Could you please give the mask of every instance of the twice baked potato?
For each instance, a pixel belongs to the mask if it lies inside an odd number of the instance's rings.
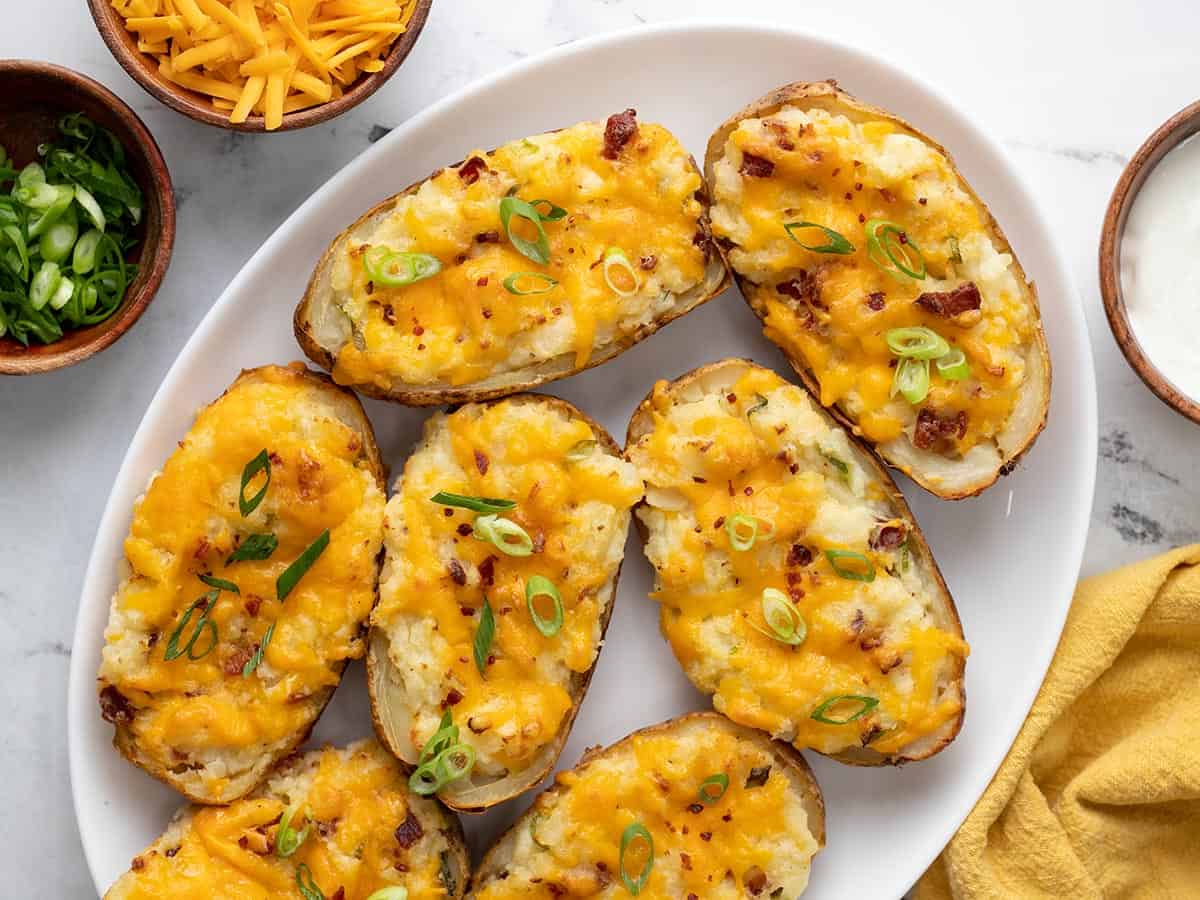
[[[380,602],[372,616],[367,680],[378,734],[397,756],[415,769],[413,786],[465,811],[480,811],[538,784],[558,758],[588,684],[611,613],[633,504],[642,497],[642,483],[605,430],[567,402],[541,395],[521,395],[485,404],[471,404],[431,418],[388,503]]]
[[[798,387],[747,361],[727,359],[657,386],[636,411],[629,427],[627,454],[646,483],[646,500],[635,511],[657,579],[652,598],[661,605],[661,628],[690,680],[733,720],[847,763],[873,765],[923,759],[945,747],[959,731],[964,711],[963,671],[967,649],[953,602],[910,509],[882,466]]]
[[[347,661],[365,654],[365,623],[375,600],[385,503],[384,472],[370,423],[354,395],[298,364],[293,367],[267,366],[242,373],[223,396],[205,408],[138,501],[125,547],[126,571],[111,605],[98,681],[101,712],[115,727],[115,747],[136,764],[198,803],[227,803],[250,792],[273,764],[302,743],[336,687]]]
[[[106,892],[104,900],[270,900],[319,897],[358,900],[391,898],[383,889],[403,886],[408,900],[463,897],[470,873],[460,823],[436,802],[408,792],[404,769],[372,739],[338,749],[330,747],[289,758],[251,795],[224,807],[185,807],[176,814],[161,837],[133,860],[130,870]]]
[[[639,731],[608,748],[589,750],[575,769],[558,774],[554,787],[547,789],[485,856],[472,881],[472,900],[502,900],[506,898],[623,897],[633,894],[656,898],[700,898],[724,900],[754,896],[796,898],[806,889],[812,859],[826,841],[822,794],[804,758],[793,749],[713,713],[694,713]]]
[[[333,374],[334,380],[367,394],[416,406],[493,398],[529,388],[602,363],[719,293],[729,281],[721,256],[710,244],[706,194],[699,168],[676,138],[661,125],[639,123],[631,109],[603,121],[593,121],[515,141],[489,152],[477,151],[373,208],[336,238],[320,261],[294,317],[296,338],[308,356]]]
[[[709,141],[705,168],[713,194],[713,233],[725,252],[744,297],[815,397],[889,462],[940,498],[957,499],[977,494],[1012,469],[1043,428],[1049,406],[1051,369],[1035,292],[1002,231],[941,146],[896,116],[858,101],[829,82],[790,84],[756,101],[723,124]]]

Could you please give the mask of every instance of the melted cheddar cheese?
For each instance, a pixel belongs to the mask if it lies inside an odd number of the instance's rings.
[[[737,722],[759,728],[792,743],[830,753],[861,745],[889,755],[960,714],[963,699],[951,681],[968,648],[959,635],[939,626],[933,612],[935,585],[922,572],[906,539],[916,525],[895,517],[885,490],[859,463],[846,435],[813,406],[806,393],[767,370],[750,366],[731,388],[674,404],[661,382],[653,395],[653,428],[627,451],[646,483],[647,503],[637,511],[650,533],[645,551],[657,571],[654,598],[661,606],[661,628],[692,682],[714,696],[714,706]],[[781,590],[807,626],[807,638],[796,648],[771,637],[761,602],[764,589]],[[849,724],[824,724],[811,716],[824,701],[847,694],[874,698],[879,704]],[[860,554],[871,565],[872,581],[841,578],[825,551]],[[735,550],[725,526],[738,514],[758,519],[758,538],[749,550]],[[862,559],[838,562],[842,570],[868,574]],[[828,713],[839,720],[857,709],[854,704]]]
[[[172,825],[158,842],[134,859],[131,871],[110,889],[105,900],[273,900],[302,897],[297,884],[297,868],[305,864],[324,897],[363,900],[380,888],[397,885],[407,888],[409,900],[432,900],[455,895],[446,890],[443,857],[448,851],[441,812],[433,802],[409,796],[402,766],[371,740],[340,750],[325,747],[287,764],[259,791],[226,807],[192,807],[190,813]],[[275,850],[281,816],[290,806],[294,811],[290,826],[298,830],[310,821],[304,811],[310,809],[312,826],[306,839],[292,855],[280,859]]]
[[[605,122],[585,122],[569,128],[513,142],[490,153],[474,151],[460,167],[442,170],[395,204],[383,220],[372,225],[369,240],[354,234],[341,244],[331,277],[335,303],[349,319],[353,337],[337,352],[334,378],[341,383],[389,386],[395,378],[409,384],[466,384],[570,354],[575,367],[585,367],[596,348],[630,337],[670,310],[675,298],[705,281],[707,242],[695,243],[705,210],[696,195],[703,183],[685,148],[662,126],[643,123],[614,160],[605,157]],[[522,255],[506,237],[500,218],[500,200],[512,193],[526,201],[548,200],[567,211],[565,219],[543,222],[549,242],[550,262],[545,266]],[[369,247],[381,245],[395,251],[431,254],[442,263],[439,275],[392,289],[371,283],[362,260]],[[639,281],[628,297],[616,292],[605,282],[603,255],[612,248],[623,251]],[[511,294],[503,285],[508,275],[535,272],[558,282],[545,293]],[[528,222],[514,218],[510,224],[519,236],[534,237]],[[626,273],[616,282],[623,292],[633,289]]]
[[[285,748],[314,721],[346,662],[363,654],[362,627],[373,604],[385,498],[368,461],[361,435],[329,410],[303,370],[267,367],[242,376],[223,397],[201,411],[191,429],[137,503],[124,549],[130,571],[113,599],[99,679],[103,697],[115,689],[130,706],[132,735],[141,757],[186,781],[214,800],[223,798],[227,780]],[[216,631],[199,635],[191,653],[167,659],[172,634],[181,650],[197,628],[198,611],[180,628],[189,608],[213,589],[201,575],[236,583],[239,592],[220,590],[208,616]],[[244,466],[264,449],[270,454],[272,476],[263,501],[243,518],[238,500]],[[282,602],[277,599],[276,580],[326,528],[330,543]],[[279,544],[267,560],[226,561],[248,535],[274,533]],[[246,677],[242,671],[274,628],[257,667]],[[262,484],[261,476],[246,489],[250,498]]]
[[[410,458],[387,509],[386,550],[380,601],[371,622],[389,638],[388,655],[399,677],[405,705],[411,712],[411,744],[419,749],[437,729],[444,710],[449,709],[463,737],[478,753],[474,772],[497,776],[525,768],[542,748],[554,741],[579,694],[578,679],[594,665],[633,506],[642,496],[642,485],[631,465],[603,449],[589,424],[557,404],[529,398],[463,406],[451,415],[435,415],[427,424],[423,443]],[[502,514],[530,534],[534,551],[526,557],[510,556],[472,534],[473,511],[438,504],[430,499],[439,491],[513,500],[517,507]],[[550,579],[560,592],[564,613],[561,631],[549,638],[536,629],[527,606],[525,583],[536,574]],[[486,598],[494,614],[495,632],[483,675],[477,668],[473,648]]]
[[[767,741],[705,718],[640,732],[570,771],[557,775],[557,787],[538,798],[531,817],[518,825],[513,852],[500,875],[486,878],[474,893],[476,900],[573,897],[617,898],[630,896],[620,877],[622,834],[631,823],[640,822],[653,838],[653,867],[639,897],[679,900],[690,897],[718,900],[756,896],[797,898],[806,887],[812,857],[818,849],[801,797]],[[701,784],[713,775],[726,775],[729,784],[722,797],[708,804],[698,801]],[[627,852],[625,871],[636,879],[647,857],[641,841]]]
[[[1003,433],[1025,382],[1026,361],[1037,339],[1037,315],[1011,256],[992,240],[987,211],[963,186],[950,160],[941,151],[887,121],[875,120],[858,123],[820,109],[785,108],[768,117],[744,119],[730,135],[714,171],[713,234],[732,243],[729,260],[764,323],[765,334],[817,379],[822,405],[840,407],[869,441],[881,443],[912,437],[919,408],[927,408],[944,420],[967,414],[963,432],[938,441],[937,452],[955,458]],[[929,395],[917,408],[892,391],[895,360],[883,337],[889,329],[911,326],[928,326],[965,354],[971,375],[961,382],[942,379],[933,368]],[[896,223],[920,250],[928,270],[923,281],[887,272],[869,259],[864,224],[874,218]],[[789,238],[785,223],[810,222],[832,229],[852,243],[856,251],[845,255],[811,252]],[[926,292],[948,292],[967,283],[976,285],[982,302],[978,312],[949,319],[915,303]],[[747,155],[770,163],[770,175],[754,175],[767,167],[746,164]],[[809,245],[825,243],[816,230],[798,234]]]

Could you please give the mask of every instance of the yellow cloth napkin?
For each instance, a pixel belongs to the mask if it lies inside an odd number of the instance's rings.
[[[1151,898],[1200,898],[1200,545],[1193,545],[1080,582],[1056,655],[1026,722],[988,789],[954,838],[917,885],[916,900]],[[988,711],[976,709],[974,715],[984,719]]]

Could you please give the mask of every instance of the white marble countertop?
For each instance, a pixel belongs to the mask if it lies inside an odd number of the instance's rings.
[[[109,56],[80,0],[43,0],[35,4],[6,4],[0,57],[29,57],[65,64],[99,79],[128,100],[157,136],[172,171],[180,207],[175,257],[161,292],[138,325],[111,350],[73,369],[32,378],[0,380],[0,705],[0,846],[7,861],[4,893],[17,897],[82,897],[91,893],[72,813],[66,751],[65,691],[75,610],[86,559],[112,479],[148,401],[188,335],[241,264],[307,195],[388,129],[447,93],[526,55],[587,35],[662,20],[737,13],[748,19],[801,27],[879,51],[937,85],[1003,142],[1030,185],[1041,192],[1087,314],[1097,365],[1100,416],[1099,475],[1084,570],[1091,573],[1200,537],[1200,490],[1195,479],[1200,431],[1158,402],[1128,368],[1113,342],[1100,306],[1095,252],[1103,211],[1123,163],[1154,126],[1200,95],[1200,61],[1194,50],[1200,7],[1187,0],[1156,0],[1111,12],[1088,0],[1019,0],[1002,6],[935,0],[905,6],[868,0],[851,4],[742,0],[733,8],[717,0],[529,0],[501,5],[483,0],[437,0],[424,35],[404,67],[377,96],[329,125],[276,136],[240,136],[192,122],[162,107],[133,83]]]

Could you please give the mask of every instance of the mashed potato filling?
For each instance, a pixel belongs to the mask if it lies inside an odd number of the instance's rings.
[[[353,237],[344,244],[331,272],[335,302],[350,320],[353,338],[338,351],[333,377],[341,383],[374,383],[386,388],[397,378],[407,383],[460,385],[572,353],[575,366],[585,367],[595,348],[629,336],[669,310],[675,297],[703,283],[707,262],[706,250],[695,242],[704,208],[696,196],[703,183],[687,151],[669,131],[655,124],[642,124],[614,159],[605,154],[605,122],[585,122],[569,128],[509,143],[491,153],[473,152],[462,165],[442,170],[400,201],[373,230],[370,245]],[[529,202],[548,201],[566,211],[565,218],[542,221],[549,244],[549,261],[545,265],[522,254],[507,237],[500,216],[500,203],[509,194]],[[438,275],[404,286],[386,287],[370,282],[363,255],[378,244],[396,251],[434,255],[443,267]],[[605,252],[620,250],[631,267],[606,281]],[[506,279],[517,273],[535,273],[539,280],[522,279],[517,287],[537,293],[516,294],[505,288]],[[518,237],[535,238],[527,221],[510,222]]]
[[[938,435],[936,451],[955,458],[1003,433],[1026,379],[1026,360],[1037,338],[1037,314],[1025,297],[1013,259],[992,241],[986,209],[961,185],[949,159],[937,149],[881,119],[857,123],[821,109],[802,110],[788,106],[767,117],[746,119],[730,134],[714,172],[713,233],[730,244],[729,262],[746,281],[744,289],[764,320],[765,334],[811,371],[819,384],[821,404],[843,408],[866,438],[876,444],[913,436],[922,409],[953,423],[965,412],[965,424]],[[955,382],[933,374],[927,398],[913,406],[892,391],[895,360],[883,337],[889,329],[909,326],[928,326],[965,354],[970,376]],[[878,219],[896,223],[923,257],[927,272],[923,280],[887,272],[868,258],[865,224]],[[812,252],[790,238],[783,225],[808,221],[837,232],[855,247],[849,254]],[[981,297],[977,312],[949,318],[914,302],[923,294],[952,291],[971,282]],[[821,244],[819,231],[811,230],[797,234],[810,246]]]
[[[908,540],[915,523],[894,517],[883,486],[860,466],[844,432],[829,423],[804,392],[765,369],[753,367],[723,394],[711,391],[674,403],[661,382],[653,394],[653,428],[626,451],[646,483],[647,504],[637,512],[649,531],[646,553],[656,570],[655,600],[661,604],[661,628],[692,682],[714,696],[714,706],[739,723],[760,728],[797,746],[829,753],[864,745],[887,755],[936,730],[961,712],[962,697],[948,686],[968,647],[958,636],[938,627],[934,609],[936,585],[914,563]],[[794,646],[778,639],[765,615],[763,592],[776,590],[807,628],[803,641]],[[739,549],[727,526],[735,516],[754,517],[758,533],[751,547]],[[845,724],[819,721],[821,705],[842,696],[868,699],[833,703],[823,716]]]
[[[520,769],[557,736],[574,702],[572,679],[591,669],[599,649],[602,617],[612,600],[612,583],[622,559],[631,508],[642,496],[642,485],[632,465],[604,450],[587,422],[550,403],[506,400],[490,405],[467,405],[450,415],[437,414],[428,421],[423,442],[409,459],[386,511],[385,561],[379,603],[371,622],[389,638],[388,650],[411,721],[411,742],[418,749],[434,734],[445,709],[478,755],[474,771],[496,776]],[[532,538],[532,553],[513,557],[473,535],[474,511],[443,505],[430,499],[440,491],[469,496],[508,499],[517,505],[503,514]],[[536,627],[526,598],[526,585],[533,576],[548,578],[562,595],[562,627],[550,637]],[[482,673],[475,659],[475,641],[487,599],[496,627]],[[536,608],[544,619],[552,614],[544,605]]]
[[[298,896],[297,869],[305,865],[324,897],[363,900],[382,887],[405,886],[409,900],[432,900],[448,896],[439,873],[445,838],[431,827],[437,821],[433,802],[417,800],[417,811],[405,788],[407,778],[397,761],[371,740],[341,750],[326,748],[287,766],[260,791],[227,807],[196,808],[186,824],[170,827],[160,842],[134,859],[132,870],[108,892],[112,900],[249,900]],[[281,859],[275,851],[281,817],[289,807],[294,811],[289,826],[299,831],[311,820],[310,833],[291,856]]]
[[[653,867],[639,897],[653,898],[727,900],[752,896],[796,898],[806,889],[812,857],[818,850],[803,803],[776,757],[760,744],[747,740],[725,728],[686,728],[643,731],[574,770],[558,775],[559,788],[538,798],[530,825],[518,834],[506,877],[490,878],[475,894],[477,900],[504,900],[508,898],[621,898],[630,896],[621,878],[621,840],[626,827],[641,822],[653,839]],[[698,797],[702,783],[714,776],[726,776],[729,785],[718,799],[703,804]],[[646,861],[644,846],[628,852],[624,871],[636,879]]]
[[[312,400],[313,387],[302,372],[269,366],[240,381],[196,417],[196,422],[137,503],[124,549],[129,571],[113,600],[99,677],[102,702],[119,694],[129,706],[130,727],[140,752],[174,773],[197,771],[212,795],[218,797],[228,776],[250,768],[265,755],[285,746],[319,714],[318,695],[337,684],[342,663],[365,652],[360,630],[374,603],[376,565],[385,503],[358,432]],[[248,516],[241,513],[238,499],[244,467],[264,449],[270,454],[272,479],[260,504]],[[329,544],[282,602],[277,599],[276,579],[328,528]],[[277,545],[268,558],[229,562],[233,550],[254,534],[274,535]],[[202,615],[191,607],[208,594],[216,596],[207,616],[214,629],[198,634],[192,650],[168,659],[173,637],[176,651],[186,647]],[[237,585],[237,592],[213,587],[213,579]],[[244,668],[260,650],[259,662],[248,675]],[[262,485],[261,476],[246,489],[248,498]]]

